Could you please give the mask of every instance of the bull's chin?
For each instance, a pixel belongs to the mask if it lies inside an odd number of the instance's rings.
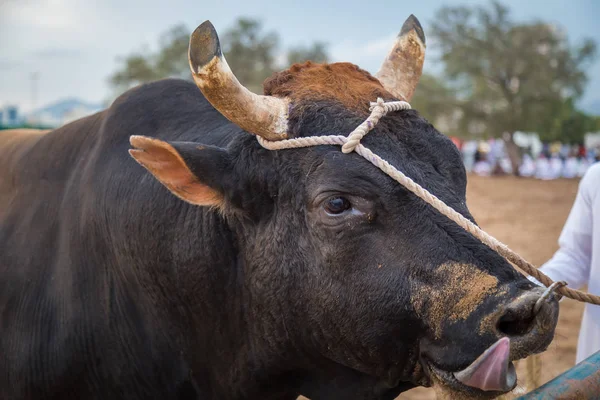
[[[437,399],[489,399],[497,397],[512,390],[516,387],[516,371],[512,362],[509,363],[508,372],[513,377],[514,382],[511,387],[504,390],[495,390],[485,391],[462,383],[455,377],[455,373],[441,369],[430,362],[427,362],[427,369],[433,386],[437,394]]]
[[[449,392],[456,392],[449,398],[457,398],[462,393],[462,397],[479,398],[491,398],[512,390],[516,385],[517,380],[515,368],[510,359],[510,339],[504,336],[487,349],[468,366],[460,371],[449,372],[437,366],[432,362],[427,363],[428,370],[434,384],[440,393],[440,397]]]

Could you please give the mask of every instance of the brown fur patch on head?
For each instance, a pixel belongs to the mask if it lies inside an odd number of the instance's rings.
[[[467,319],[488,296],[499,295],[497,278],[482,271],[471,264],[447,263],[438,267],[435,273],[439,275],[439,282],[445,282],[443,286],[433,287],[423,285],[413,288],[412,302],[418,314],[429,326],[433,331],[437,339],[442,335],[442,326],[445,321],[454,322]]]
[[[368,111],[371,102],[375,101],[379,96],[385,100],[395,100],[394,96],[384,89],[380,82],[366,71],[350,63],[316,64],[309,61],[302,64],[295,64],[287,70],[276,73],[264,82],[264,94],[284,98],[288,98],[294,103],[301,103],[306,101],[329,100],[337,101],[347,107],[355,110]]]

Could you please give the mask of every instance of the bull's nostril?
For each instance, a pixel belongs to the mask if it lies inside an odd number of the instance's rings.
[[[497,318],[495,325],[495,334],[506,335],[510,337],[523,339],[530,336],[533,331],[544,334],[547,331],[553,331],[556,322],[557,310],[556,304],[553,305],[545,302],[545,299],[541,302],[542,306],[536,311],[535,305],[544,289],[540,287],[526,292],[511,301],[507,304],[502,304],[493,315]],[[531,341],[535,340],[532,336]],[[552,299],[551,303],[556,301]]]
[[[524,335],[528,333],[532,328],[534,324],[535,315],[531,312],[529,315],[525,316],[518,315],[510,312],[508,312],[502,316],[497,323],[497,327],[500,332],[509,336],[515,336]]]

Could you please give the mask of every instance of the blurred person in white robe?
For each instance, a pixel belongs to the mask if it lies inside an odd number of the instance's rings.
[[[565,161],[565,162],[562,175],[564,178],[576,178],[578,175],[579,166],[579,162],[578,158],[574,155],[572,153]]]
[[[500,167],[503,173],[508,175],[513,173],[513,169],[512,164],[510,158],[504,156],[499,160]]]
[[[519,172],[522,177],[530,177],[534,175],[536,170],[536,166],[534,161],[532,157],[528,154],[526,153],[523,157],[522,163],[519,167]]]
[[[477,151],[477,147],[478,145],[476,141],[465,141],[461,150],[463,157],[463,161],[467,172],[472,172],[475,161],[475,155]]]
[[[539,179],[546,180],[552,179],[550,164],[548,158],[546,158],[544,154],[540,154],[536,162],[536,166],[535,177]]]
[[[571,289],[578,289],[587,284],[589,294],[600,295],[600,163],[596,163],[589,168],[580,182],[577,195],[569,215],[558,240],[559,248],[550,260],[541,267],[541,271],[555,281],[566,281]],[[578,342],[576,361],[578,363],[600,350],[600,306],[586,304],[584,311]]]
[[[478,175],[481,176],[490,176],[492,171],[492,168],[490,164],[487,160],[483,159],[476,162],[473,168],[473,172]]]
[[[561,177],[563,169],[563,162],[561,158],[560,158],[558,154],[553,154],[550,159],[549,163],[550,171],[550,179],[557,179]]]
[[[580,157],[577,176],[579,177],[583,177],[587,171],[590,166],[591,163],[589,161],[587,157]]]

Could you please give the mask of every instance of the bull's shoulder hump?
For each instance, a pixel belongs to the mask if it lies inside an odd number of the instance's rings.
[[[14,160],[14,156],[38,141],[42,136],[49,132],[49,130],[29,129],[9,129],[7,130],[0,130],[0,159],[2,163],[6,163],[9,158]]]
[[[212,106],[193,82],[180,79],[164,79],[159,81],[141,85],[128,91],[115,100],[107,110],[106,117],[100,135],[111,144],[117,144],[129,143],[130,135],[139,135],[152,137],[167,141],[197,141],[202,143],[219,145],[223,136],[228,136],[227,133],[236,129],[232,124]],[[241,127],[236,130],[241,132]]]
[[[5,192],[11,189],[6,186],[12,181],[11,176],[16,170],[23,157],[28,151],[34,145],[38,142],[40,138],[47,134],[50,130],[24,129],[11,129],[9,130],[0,130],[0,191]]]

